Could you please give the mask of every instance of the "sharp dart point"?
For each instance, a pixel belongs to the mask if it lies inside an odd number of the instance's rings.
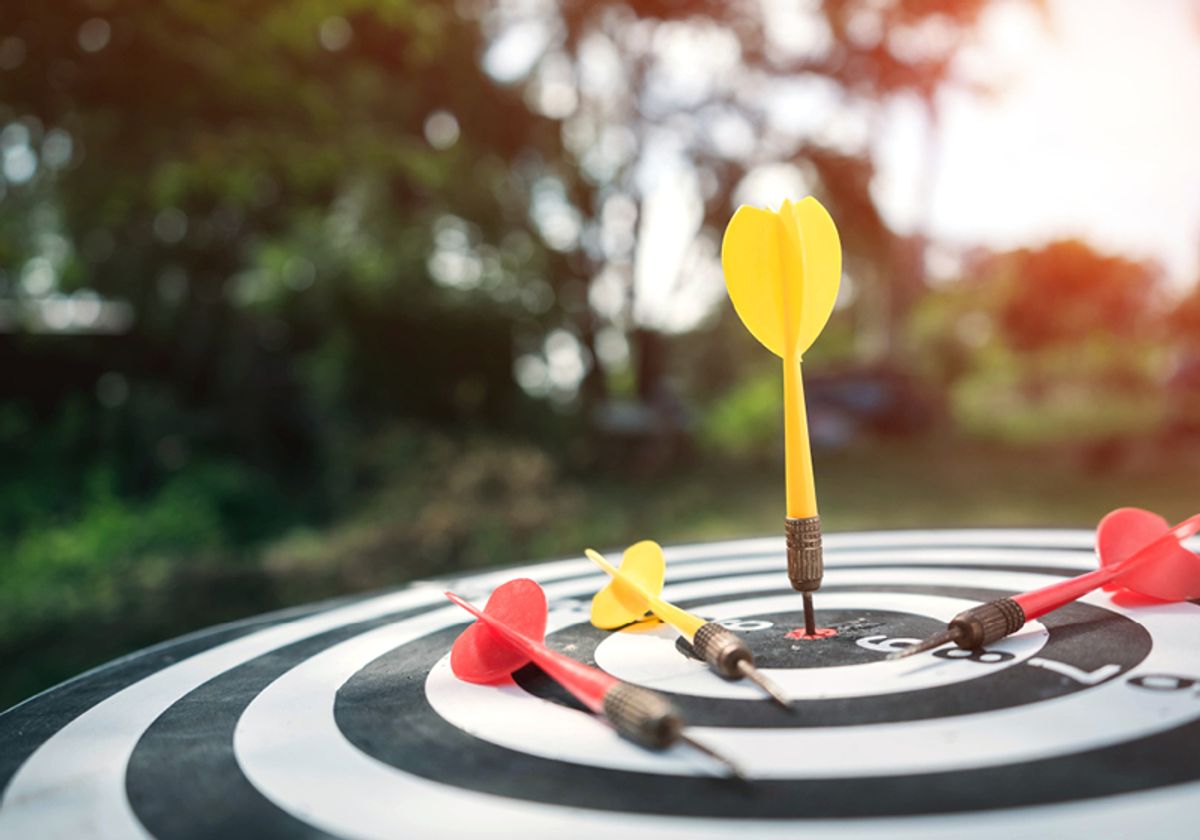
[[[746,778],[742,769],[737,763],[713,749],[694,739],[686,734],[679,734],[679,740],[706,755],[716,760],[726,767],[733,776],[744,781]]]
[[[762,689],[774,700],[784,708],[790,710],[790,700],[774,682],[769,679],[753,665],[743,659],[738,664],[738,669],[742,675],[753,682]]]
[[[902,650],[891,653],[886,659],[891,660],[898,660],[939,647],[945,644],[956,642],[961,634],[955,629],[946,629]]]
[[[811,636],[816,636],[816,630],[814,609],[812,592],[803,592],[802,595],[806,635]]]

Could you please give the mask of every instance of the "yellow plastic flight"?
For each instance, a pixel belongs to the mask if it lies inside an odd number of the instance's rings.
[[[787,516],[799,519],[818,515],[800,369],[801,355],[811,346],[828,321],[836,299],[841,275],[841,246],[836,226],[827,211],[816,199],[809,197],[795,203],[786,200],[778,212],[747,206],[739,207],[726,229],[722,247],[722,263],[728,291],[738,315],[755,338],[783,360],[784,378]]]
[[[661,596],[665,573],[665,560],[662,549],[656,542],[647,540],[636,543],[625,551],[619,568],[612,566],[601,554],[589,548],[585,552],[586,556],[611,576],[612,580],[593,597],[590,620],[594,626],[603,629],[614,629],[642,619],[651,613],[674,628],[691,641],[695,633],[706,621],[663,600]]]

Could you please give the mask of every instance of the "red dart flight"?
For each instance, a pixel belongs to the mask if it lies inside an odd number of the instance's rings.
[[[447,597],[479,619],[459,636],[451,650],[451,669],[456,676],[468,682],[490,684],[501,682],[514,672],[532,661],[591,710],[601,713],[606,692],[619,682],[615,677],[546,648],[543,643],[548,609],[544,591],[534,580],[521,578],[506,583],[494,591],[482,612],[455,594],[447,591]]]

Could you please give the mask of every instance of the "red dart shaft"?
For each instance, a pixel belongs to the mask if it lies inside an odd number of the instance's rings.
[[[1136,567],[1154,558],[1162,547],[1184,540],[1200,531],[1200,513],[1184,521],[1122,561],[1070,579],[1011,597],[1023,609],[1026,620],[1034,619],[1081,597],[1091,591],[1131,571]]]
[[[446,592],[447,597],[465,609],[511,644],[518,648],[557,682],[592,711],[599,714],[603,714],[605,694],[620,681],[606,673],[551,650],[541,643],[517,631],[503,622],[479,610],[453,593]]]

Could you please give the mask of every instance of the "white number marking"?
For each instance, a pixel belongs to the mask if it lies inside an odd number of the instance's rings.
[[[718,622],[721,626],[731,630],[751,632],[766,629],[773,626],[773,623],[765,620],[741,619],[726,619]]]
[[[922,640],[921,639],[900,637],[891,638],[881,634],[860,638],[855,643],[860,647],[870,650],[884,652],[891,652],[908,647]]]
[[[1107,664],[1091,671],[1086,671],[1066,663],[1040,657],[1033,657],[1028,660],[1029,665],[1049,670],[1071,679],[1081,684],[1090,686],[1099,684],[1112,677],[1120,671],[1120,665],[1113,663]]]

